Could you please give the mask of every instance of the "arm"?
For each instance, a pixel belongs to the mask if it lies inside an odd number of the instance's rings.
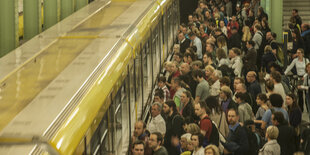
[[[294,59],[292,62],[287,68],[284,73],[285,75],[294,67],[297,60],[298,59]]]
[[[201,41],[200,41],[196,43],[197,51],[197,55],[199,59],[202,59],[202,45]]]

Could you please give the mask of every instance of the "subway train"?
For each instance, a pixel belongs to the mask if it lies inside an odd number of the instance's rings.
[[[156,82],[156,78],[162,69],[162,64],[167,58],[175,40],[179,22],[179,0],[96,0],[49,29],[40,34],[0,59],[0,63],[3,67],[0,71],[0,107],[1,111],[0,118],[0,154],[125,154],[128,150],[128,144],[133,131],[134,122],[139,119],[146,119],[151,100],[151,92]]]

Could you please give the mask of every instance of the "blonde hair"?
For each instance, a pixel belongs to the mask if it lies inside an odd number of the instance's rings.
[[[200,128],[197,124],[193,123],[189,123],[191,124],[188,124],[186,130],[187,128],[187,133],[189,133],[193,135],[193,134],[197,134],[200,133]]]
[[[268,134],[268,138],[272,139],[270,140],[277,139],[278,135],[279,135],[279,131],[277,127],[275,126],[269,126],[267,129],[266,134]]]
[[[218,147],[212,144],[210,145],[209,145],[205,147],[205,151],[203,152],[205,152],[210,149],[212,150],[214,155],[220,155]]]
[[[269,45],[267,45],[264,49],[264,53],[271,52],[272,52],[272,47]]]
[[[242,41],[246,42],[251,40],[252,36],[250,30],[251,29],[247,26],[244,26],[243,29],[244,32],[242,37]]]
[[[215,70],[214,67],[213,67],[210,65],[209,65],[205,67],[205,70],[209,70],[212,74]]]

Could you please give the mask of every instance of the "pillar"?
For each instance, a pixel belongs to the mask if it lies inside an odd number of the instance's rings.
[[[18,44],[18,4],[17,0],[0,0],[0,48],[0,57],[4,56],[6,54],[15,48]]]
[[[60,0],[44,0],[44,30],[45,30],[57,23],[60,19],[60,10],[59,3],[60,5]]]
[[[76,11],[82,8],[88,4],[88,0],[76,0],[76,8],[75,9]]]
[[[277,34],[277,42],[278,42],[282,43],[282,39],[283,25],[282,27],[283,19],[283,0],[270,0],[271,5],[270,10],[271,14],[270,18],[271,17],[269,21],[271,21],[271,30]]]
[[[24,0],[23,2],[23,6],[24,24],[24,39],[26,40],[30,39],[41,32],[42,31],[41,24],[42,26],[41,17],[41,1],[39,0]]]
[[[72,14],[74,11],[74,7],[73,7],[74,5],[73,0],[61,0],[61,20]]]

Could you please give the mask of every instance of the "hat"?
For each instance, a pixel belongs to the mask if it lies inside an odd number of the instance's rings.
[[[202,62],[198,60],[197,60],[193,62],[192,61],[192,65],[196,65],[200,67],[202,66]]]

